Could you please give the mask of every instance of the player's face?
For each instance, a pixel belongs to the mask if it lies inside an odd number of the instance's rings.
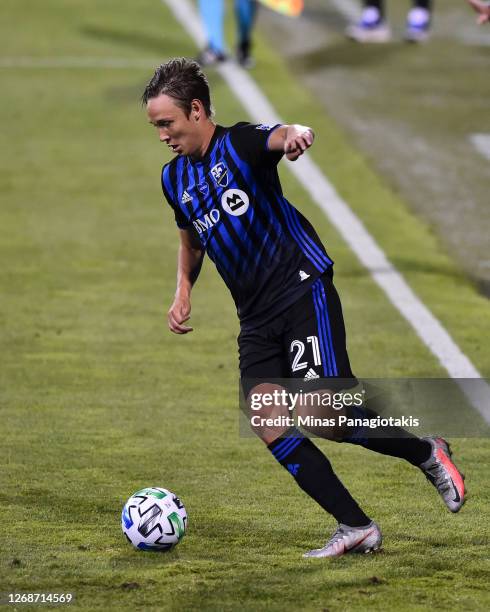
[[[149,120],[158,130],[160,141],[166,144],[175,153],[181,155],[192,155],[196,154],[200,151],[202,144],[202,137],[199,128],[199,123],[196,119],[196,113],[203,112],[203,109],[196,111],[193,109],[188,118],[182,109],[176,103],[174,99],[169,96],[163,95],[150,99],[147,104],[147,112]]]

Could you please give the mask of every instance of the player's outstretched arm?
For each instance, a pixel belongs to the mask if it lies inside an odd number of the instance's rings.
[[[478,14],[477,21],[480,25],[484,23],[490,23],[490,4],[483,2],[479,0],[466,0],[474,9]]]
[[[290,161],[294,161],[300,157],[313,143],[314,139],[314,131],[309,127],[296,124],[291,125],[284,125],[279,127],[272,132],[269,139],[268,146],[270,150],[283,152]]]
[[[204,251],[198,237],[193,229],[184,229],[180,231],[180,242],[178,256],[177,279],[177,286],[174,300],[167,314],[169,330],[177,334],[185,334],[194,330],[191,327],[184,324],[190,318],[191,308],[190,296],[192,288],[198,277],[200,272],[204,255]]]

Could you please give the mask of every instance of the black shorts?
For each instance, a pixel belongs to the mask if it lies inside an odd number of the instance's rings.
[[[242,330],[238,337],[240,374],[245,399],[256,384],[277,379],[291,379],[308,383],[308,388],[346,388],[356,385],[357,381],[352,373],[346,347],[346,336],[340,300],[329,273],[325,273],[314,283],[305,295],[268,324],[249,330]],[[330,385],[325,387],[325,379],[329,379]]]

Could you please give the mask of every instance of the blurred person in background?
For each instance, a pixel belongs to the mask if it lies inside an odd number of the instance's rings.
[[[346,35],[353,40],[363,43],[383,43],[391,40],[391,30],[386,18],[385,4],[384,0],[363,0],[363,8],[361,17],[358,23],[349,25],[346,31]],[[405,39],[410,42],[423,42],[429,38],[430,33],[432,6],[432,0],[412,0],[412,7],[407,14],[405,35]]]
[[[479,0],[466,0],[474,9],[478,14],[477,23],[481,25],[485,23],[490,23],[490,4]]]
[[[224,36],[224,28],[225,0],[199,0],[199,11],[207,36],[207,45],[198,56],[197,61],[203,66],[211,65],[225,61],[228,57]],[[257,8],[257,0],[234,0],[234,8],[237,30],[237,39],[236,56],[237,60],[243,67],[248,68],[252,66],[251,47],[251,34],[255,20]]]

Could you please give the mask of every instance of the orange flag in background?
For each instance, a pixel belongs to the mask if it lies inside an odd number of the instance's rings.
[[[303,0],[260,0],[261,3],[269,8],[278,12],[285,15],[293,17],[298,17],[302,13],[304,6]]]

